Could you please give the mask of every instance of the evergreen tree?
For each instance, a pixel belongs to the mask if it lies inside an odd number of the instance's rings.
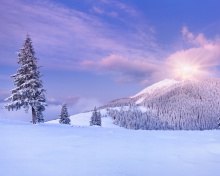
[[[66,104],[65,103],[62,107],[61,111],[60,118],[59,122],[62,124],[70,124],[70,120],[71,121],[69,117]]]
[[[96,107],[95,107],[93,112],[92,115],[90,123],[90,126],[97,125],[97,126],[101,126],[101,114],[102,113],[98,112],[97,111]]]
[[[17,110],[23,107],[27,113],[29,108],[31,108],[32,112],[32,121],[34,125],[37,122],[43,122],[43,115],[42,113],[45,109],[46,104],[45,93],[45,89],[43,89],[42,81],[40,79],[41,75],[39,71],[39,67],[40,68],[37,64],[37,59],[35,56],[34,48],[33,48],[31,39],[29,35],[27,35],[25,41],[21,50],[18,54],[18,62],[21,66],[17,71],[17,73],[11,76],[14,80],[14,85],[17,87],[11,91],[11,96],[5,100],[10,102],[9,103],[5,105],[5,108],[9,110]]]
[[[220,130],[220,117],[218,120],[218,127]]]
[[[42,117],[44,117],[42,112],[46,109],[45,108],[44,106],[38,106],[36,111],[37,121],[39,123],[44,123],[44,118]]]

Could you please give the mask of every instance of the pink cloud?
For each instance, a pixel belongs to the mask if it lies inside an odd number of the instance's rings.
[[[103,0],[100,2],[113,6],[115,8],[116,8],[132,16],[138,16],[138,12],[132,7],[131,7],[128,5],[115,0]]]
[[[98,17],[86,12],[79,11],[75,9],[71,9],[51,1],[42,1],[36,2],[21,0],[9,0],[1,3],[0,9],[1,11],[1,18],[0,23],[1,29],[0,38],[3,44],[13,51],[12,54],[5,53],[0,53],[1,58],[11,58],[9,59],[0,60],[0,63],[7,62],[16,64],[16,57],[15,52],[17,52],[21,46],[27,32],[31,35],[37,56],[42,64],[49,68],[56,69],[77,69],[81,58],[87,59],[92,57],[95,60],[108,53],[137,53],[140,48],[139,44],[144,42],[147,45],[153,41],[148,39],[153,34],[146,32],[147,41],[145,38],[139,38],[138,31],[135,26],[139,23],[133,23],[130,19],[126,19],[122,16],[124,24],[128,26],[131,30],[120,31],[117,26],[110,25],[102,20]],[[105,8],[93,5],[93,10],[99,13],[105,13]],[[107,12],[111,16],[117,16],[117,12],[111,9]],[[149,28],[147,26],[143,26],[144,30]],[[125,33],[122,37],[121,33]],[[104,7],[108,6],[106,3]]]
[[[104,10],[101,9],[101,8],[94,6],[93,5],[92,11],[98,14],[104,14]]]
[[[183,36],[186,40],[186,41],[191,43],[197,46],[203,46],[209,44],[213,44],[211,40],[206,39],[203,33],[199,33],[197,36],[190,32],[189,33],[188,27],[184,26],[182,29],[182,32]]]
[[[219,75],[218,71],[217,66],[220,65],[220,43],[217,37],[213,40],[210,40],[205,37],[204,34],[200,33],[196,35],[190,32],[189,31],[187,27],[183,27],[182,32],[183,36],[187,42],[191,44],[190,48],[186,50],[181,50],[176,52],[172,54],[167,58],[165,60],[167,66],[166,67],[166,68],[171,71],[167,71],[169,77],[174,76],[173,70],[174,71],[176,67],[186,64],[189,65],[196,66],[198,69],[197,75],[194,77],[200,79],[204,78],[213,77],[218,77]]]
[[[184,27],[182,30],[183,37],[185,38],[186,42],[189,42],[191,47],[185,50],[180,50],[170,54],[168,57],[161,60],[147,58],[146,60],[140,59],[131,59],[131,57],[126,57],[119,55],[113,54],[99,60],[95,61],[88,60],[84,60],[81,64],[82,68],[87,70],[94,71],[98,73],[103,73],[112,74],[115,81],[122,83],[131,82],[137,82],[144,85],[161,80],[166,78],[179,79],[179,75],[176,74],[176,70],[184,66],[184,65],[195,66],[197,70],[195,74],[194,72],[193,78],[200,79],[219,76],[219,72],[217,67],[220,63],[220,42],[218,38],[213,40],[209,40],[201,33],[196,35],[188,31],[188,27]]]
[[[67,96],[69,97],[59,97],[59,99],[55,98],[48,98],[48,108],[49,114],[51,110],[57,112],[57,116],[58,118],[61,108],[61,107],[63,103],[67,104],[67,106],[69,114],[74,115],[72,114],[81,113],[90,110],[92,110],[95,106],[97,107],[102,105],[104,103],[95,98],[89,97],[71,96]],[[48,112],[45,113],[48,114]]]
[[[118,55],[113,54],[109,56],[101,59],[102,60],[96,61],[92,61],[86,60],[82,62],[81,63],[82,68],[87,70],[99,72],[97,73],[110,73],[116,75],[115,78],[116,81],[121,83],[128,82],[134,82],[138,80],[140,80],[147,76],[150,77],[152,73],[157,71],[158,69],[158,64],[145,60],[131,59]]]
[[[109,56],[104,58],[99,61],[92,61],[86,60],[80,63],[83,68],[89,69],[90,68],[105,70],[108,71],[127,72],[133,72],[131,71],[138,72],[144,72],[142,73],[150,72],[157,69],[157,67],[155,64],[151,63],[148,61],[133,59],[129,59],[125,57],[113,54]]]

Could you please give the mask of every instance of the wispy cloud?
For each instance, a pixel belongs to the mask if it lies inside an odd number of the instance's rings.
[[[71,96],[66,96],[68,97],[49,98],[47,99],[48,105],[48,107],[61,107],[64,103],[68,105],[69,112],[70,114],[74,114],[91,110],[96,106],[97,107],[101,106],[103,102],[101,102],[95,98],[89,97]],[[60,112],[60,108],[58,108],[59,110]]]
[[[176,70],[181,69],[185,65],[194,66],[198,69],[196,73],[194,73],[193,78],[198,79],[219,76],[217,66],[220,65],[220,42],[219,38],[212,39],[208,39],[201,33],[196,35],[189,31],[187,27],[183,27],[182,32],[183,38],[188,48],[182,51],[182,49],[170,54],[167,58],[161,59],[156,59],[155,57],[151,59],[139,59],[135,58],[131,59],[118,55],[111,55],[107,57],[101,59],[97,62],[92,61],[88,60],[81,61],[82,68],[99,73],[106,73],[111,74],[116,81],[121,83],[132,82],[137,82],[144,85],[167,78],[179,79],[181,77],[176,72]]]
[[[45,113],[44,111],[45,119],[45,120],[49,120],[59,118],[59,117],[61,110],[62,104],[65,103],[67,104],[68,112],[71,115],[75,114],[80,113],[94,109],[95,106],[98,107],[102,105],[102,103],[98,100],[94,98],[88,97],[76,97],[71,96],[67,97],[60,97],[59,99],[55,98],[49,98],[48,101],[48,108],[47,106]]]
[[[77,69],[79,64],[82,59],[96,60],[112,54],[135,55],[139,57],[143,57],[150,54],[146,48],[154,49],[154,39],[151,27],[146,24],[143,27],[141,23],[132,21],[126,17],[120,17],[123,21],[123,25],[118,25],[117,18],[115,22],[108,23],[108,20],[103,21],[102,17],[98,17],[88,12],[90,9],[86,11],[79,11],[75,9],[71,9],[55,3],[51,1],[42,1],[34,2],[22,0],[9,0],[7,1],[1,2],[0,11],[1,9],[1,19],[0,23],[1,29],[0,38],[2,42],[0,45],[4,48],[13,48],[13,52],[10,51],[11,54],[5,54],[7,50],[2,53],[1,58],[6,57],[7,59],[1,59],[0,62],[8,64],[15,63],[15,52],[20,48],[26,34],[27,32],[31,35],[37,55],[41,60],[40,62],[46,67],[61,69]],[[111,4],[118,7],[116,12],[112,11],[110,12],[112,16],[118,16],[115,14],[120,13],[119,10],[134,15],[135,13],[132,7],[128,7],[124,4],[114,1],[105,1],[102,6],[103,7]],[[96,12],[100,14],[104,13],[105,9],[103,10],[97,6],[91,5]]]
[[[151,77],[152,73],[156,72],[158,69],[158,64],[160,63],[154,63],[148,60],[130,59],[127,58],[119,55],[111,55],[109,56],[104,58],[97,62],[88,60],[86,60],[82,62],[81,63],[82,68],[88,70],[92,71],[96,71],[98,73],[109,73],[114,75],[114,79],[118,82],[124,83],[127,82],[137,82],[141,81],[147,77]]]
[[[98,14],[104,14],[105,13],[104,10],[96,6],[93,6],[92,9],[92,11]]]
[[[206,38],[205,37],[203,33],[199,33],[198,35],[194,35],[193,33],[189,31],[187,26],[184,26],[182,29],[182,33],[184,38],[186,42],[190,43],[198,47],[201,47],[209,45],[213,45],[214,43],[213,41],[209,40]]]
[[[123,12],[126,13],[131,16],[138,16],[138,12],[133,8],[135,7],[132,7],[124,3],[118,2],[120,1],[112,0],[101,0],[100,2],[104,3],[102,4],[108,4],[106,5],[114,7],[114,9],[117,8]]]
[[[185,50],[180,49],[172,53],[167,57],[162,57],[163,50],[159,48],[155,38],[156,33],[154,28],[146,23],[140,12],[133,7],[119,1],[112,0],[90,1],[90,7],[83,11],[66,7],[51,1],[42,1],[34,2],[22,0],[8,0],[1,3],[0,9],[1,11],[1,18],[0,22],[1,30],[0,37],[1,41],[0,46],[3,50],[0,54],[0,63],[11,64],[16,62],[15,53],[21,45],[27,32],[32,36],[33,41],[37,54],[40,59],[40,64],[47,68],[58,69],[81,70],[88,70],[96,73],[109,74],[118,82],[124,83],[127,82],[137,82],[143,84],[156,81],[165,78],[172,78],[176,76],[173,72],[176,66],[184,62],[191,64],[195,63],[208,74],[202,74],[207,76],[219,74],[213,71],[219,63],[220,49],[220,43],[218,38],[212,39],[208,39],[203,33],[195,34],[189,31],[188,26],[183,26],[182,31],[183,39],[187,46]]]
[[[197,67],[198,69],[197,75],[195,75],[195,78],[199,78],[199,79],[203,78],[212,77],[218,77],[219,75],[217,67],[218,66],[220,65],[220,41],[218,37],[217,37],[213,39],[207,39],[203,33],[195,34],[189,31],[188,27],[184,26],[182,30],[183,38],[188,46],[189,47],[185,50],[180,50],[172,54],[165,60],[168,65],[167,68],[171,69],[170,73],[170,77],[173,73],[172,71],[176,68],[180,67],[185,64]]]
[[[46,121],[59,118],[59,117],[61,110],[62,104],[65,103],[67,104],[68,111],[70,115],[71,115],[84,112],[90,110],[94,109],[95,105],[97,108],[103,104],[98,100],[94,98],[88,97],[73,97],[69,96],[71,97],[48,98],[47,101],[48,105],[46,109],[43,114],[44,114],[44,118]],[[1,95],[5,100],[6,94],[8,97],[8,93],[5,93],[0,91],[0,118],[16,120],[29,121],[31,120],[31,112],[26,113],[24,109],[22,108],[19,110],[15,111],[11,111],[9,112],[8,110],[4,109],[5,102],[3,102],[3,98],[1,101]]]

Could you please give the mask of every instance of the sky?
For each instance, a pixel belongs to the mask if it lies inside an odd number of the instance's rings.
[[[219,77],[220,51],[220,14],[219,9],[220,1],[216,0],[207,1],[203,0],[112,0],[42,0],[35,1],[27,0],[0,0],[0,99],[0,106],[4,105],[4,99],[10,95],[10,90],[14,88],[13,81],[10,77],[19,67],[16,54],[21,49],[27,34],[31,36],[36,55],[39,59],[38,64],[42,66],[40,70],[43,75],[44,87],[47,91],[46,96],[48,105],[45,117],[49,119],[59,116],[61,103],[67,103],[72,114],[91,109],[95,106],[100,106],[114,99],[132,96],[146,87],[163,79],[202,79],[212,77]],[[7,112],[1,108],[0,117],[9,117],[14,115],[23,112]]]

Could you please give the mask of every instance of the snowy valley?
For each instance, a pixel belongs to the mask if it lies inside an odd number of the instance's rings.
[[[129,98],[115,100],[100,108],[105,108],[109,110],[108,113],[115,121],[117,125],[131,129],[160,130],[205,130],[218,129],[220,121],[220,79],[208,79],[199,81],[187,80],[178,82],[178,81],[166,79],[151,86],[145,89],[139,93]]]

